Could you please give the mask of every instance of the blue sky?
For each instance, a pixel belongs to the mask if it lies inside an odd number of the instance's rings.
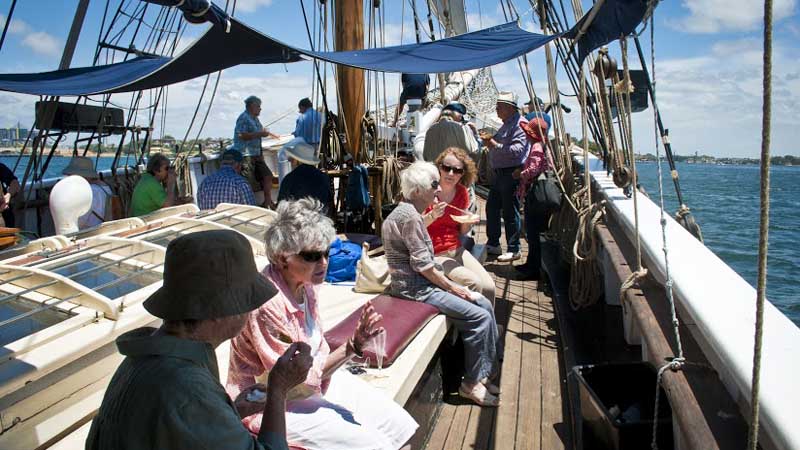
[[[679,155],[697,152],[706,154],[757,157],[760,147],[761,105],[761,3],[749,0],[663,0],[656,11],[656,75],[660,109],[670,133],[673,147]],[[264,99],[263,124],[280,118],[272,126],[273,132],[290,133],[298,99],[312,94],[312,64],[303,62],[289,65],[245,66],[225,70],[202,136],[229,136],[245,97],[254,93]],[[4,47],[0,51],[0,73],[43,72],[57,68],[77,1],[19,0]],[[798,125],[800,121],[800,25],[796,0],[775,0],[772,154],[800,154]],[[299,0],[237,0],[235,16],[242,21],[285,42],[307,48],[308,42]],[[181,137],[186,133],[205,78],[171,86],[165,127],[156,131]],[[387,46],[414,41],[409,0],[384,0],[385,10],[383,34]],[[106,4],[105,0],[92,0],[72,67],[91,64]],[[0,128],[20,122],[27,128],[32,122],[34,97],[0,92]],[[499,2],[491,0],[465,0],[470,31],[504,22]],[[654,152],[652,110],[634,116],[634,143],[638,153]],[[500,90],[512,90],[525,97],[526,91],[515,61],[493,67],[494,80]],[[535,88],[546,99],[546,73],[542,50],[528,55]],[[574,99],[562,99],[576,108],[565,119],[573,135],[580,135],[580,119]],[[528,0],[514,1],[527,29],[535,30]],[[390,104],[398,95],[398,75],[386,75],[386,96]],[[204,25],[194,25],[180,43],[183,47],[204,30]],[[0,23],[4,23],[11,1],[0,0]],[[558,71],[561,92],[571,91],[563,71]],[[618,44],[611,45],[612,52],[621,63]],[[309,16],[316,1],[306,0]],[[649,33],[645,33],[643,45],[649,49]],[[417,2],[424,15],[426,1]],[[112,10],[116,8],[117,0],[110,1]],[[337,93],[328,92],[333,102]],[[126,98],[118,98],[117,103],[126,103]]]

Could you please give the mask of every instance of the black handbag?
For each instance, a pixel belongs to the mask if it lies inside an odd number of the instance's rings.
[[[562,202],[562,193],[559,187],[556,178],[556,174],[550,170],[546,170],[537,177],[532,184],[526,197],[526,207],[531,209],[532,212],[539,213],[551,213],[560,209]]]

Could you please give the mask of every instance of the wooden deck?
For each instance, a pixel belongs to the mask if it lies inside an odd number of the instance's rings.
[[[498,323],[504,327],[505,351],[501,374],[501,404],[499,408],[482,408],[466,401],[457,395],[445,395],[439,418],[425,447],[430,450],[487,449],[505,450],[509,449],[540,449],[555,450],[572,448],[565,384],[565,373],[560,363],[558,327],[554,312],[553,300],[544,292],[540,291],[537,281],[518,281],[510,264],[496,262],[490,259],[485,266],[495,279],[497,296],[495,308]],[[484,225],[477,228],[476,242],[485,243]],[[526,256],[527,245],[523,242],[523,259],[514,264],[520,264]]]

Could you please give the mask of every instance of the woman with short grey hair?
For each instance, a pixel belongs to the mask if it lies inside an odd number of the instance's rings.
[[[306,342],[311,348],[313,363],[305,382],[290,393],[286,408],[287,438],[290,444],[310,450],[321,449],[347,450],[372,449],[393,450],[402,447],[416,431],[417,424],[403,408],[380,391],[346,371],[336,369],[358,354],[384,329],[378,325],[382,318],[367,301],[352,336],[347,343],[332,351],[325,340],[318,306],[319,286],[324,280],[328,265],[329,247],[335,237],[333,222],[323,212],[323,205],[315,199],[305,198],[297,201],[283,201],[278,204],[276,218],[265,230],[265,247],[270,264],[262,273],[279,291],[272,299],[250,314],[244,330],[232,340],[227,392],[235,399],[243,389],[257,382],[263,382],[281,354],[294,342]],[[252,433],[259,433],[262,419],[259,413],[242,419],[244,424]]]
[[[382,228],[382,238],[391,276],[391,283],[387,291],[390,295],[426,303],[434,306],[452,321],[461,334],[465,349],[465,374],[458,393],[482,406],[495,407],[499,405],[499,388],[489,381],[498,374],[500,356],[502,352],[498,331],[491,302],[480,293],[471,291],[453,282],[446,277],[440,265],[435,261],[433,247],[422,213],[433,203],[441,189],[439,185],[439,171],[433,164],[426,162],[416,162],[401,173],[401,188],[404,198],[384,221]],[[434,207],[431,213],[442,216],[444,207]]]

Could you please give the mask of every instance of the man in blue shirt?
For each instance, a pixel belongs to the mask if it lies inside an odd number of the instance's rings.
[[[552,129],[552,118],[548,113],[551,107],[545,107],[545,106],[541,98],[535,96],[534,100],[527,103],[526,104],[527,113],[525,115],[525,119],[529,122],[538,117],[543,119],[547,123],[548,129]]]
[[[202,210],[214,209],[221,203],[227,203],[249,205],[255,205],[255,199],[250,185],[245,178],[240,175],[243,161],[243,156],[238,150],[230,149],[223,153],[220,160],[220,169],[210,176],[204,179],[198,190],[198,207]]]
[[[318,150],[319,146],[322,126],[323,122],[321,114],[313,108],[313,104],[309,98],[304,98],[299,102],[298,107],[300,116],[296,119],[296,126],[293,135],[296,137],[301,137],[309,144]]]
[[[522,166],[528,154],[527,137],[519,124],[525,120],[519,113],[516,95],[510,92],[499,92],[495,109],[498,116],[504,123],[494,136],[484,133],[481,136],[489,152],[490,164],[495,173],[494,182],[490,189],[486,205],[487,225],[487,253],[498,255],[497,261],[509,262],[520,258],[520,203],[516,193],[519,181],[514,176],[514,172]],[[507,250],[504,254],[500,248],[501,225],[501,215],[505,226]]]
[[[274,207],[271,192],[273,175],[263,159],[261,141],[262,137],[271,137],[275,139],[280,138],[263,127],[258,119],[261,111],[261,100],[255,96],[249,96],[245,101],[245,109],[237,119],[234,132],[232,149],[240,151],[244,156],[242,167],[242,174],[250,183],[254,190],[262,189],[264,194],[264,207]]]

